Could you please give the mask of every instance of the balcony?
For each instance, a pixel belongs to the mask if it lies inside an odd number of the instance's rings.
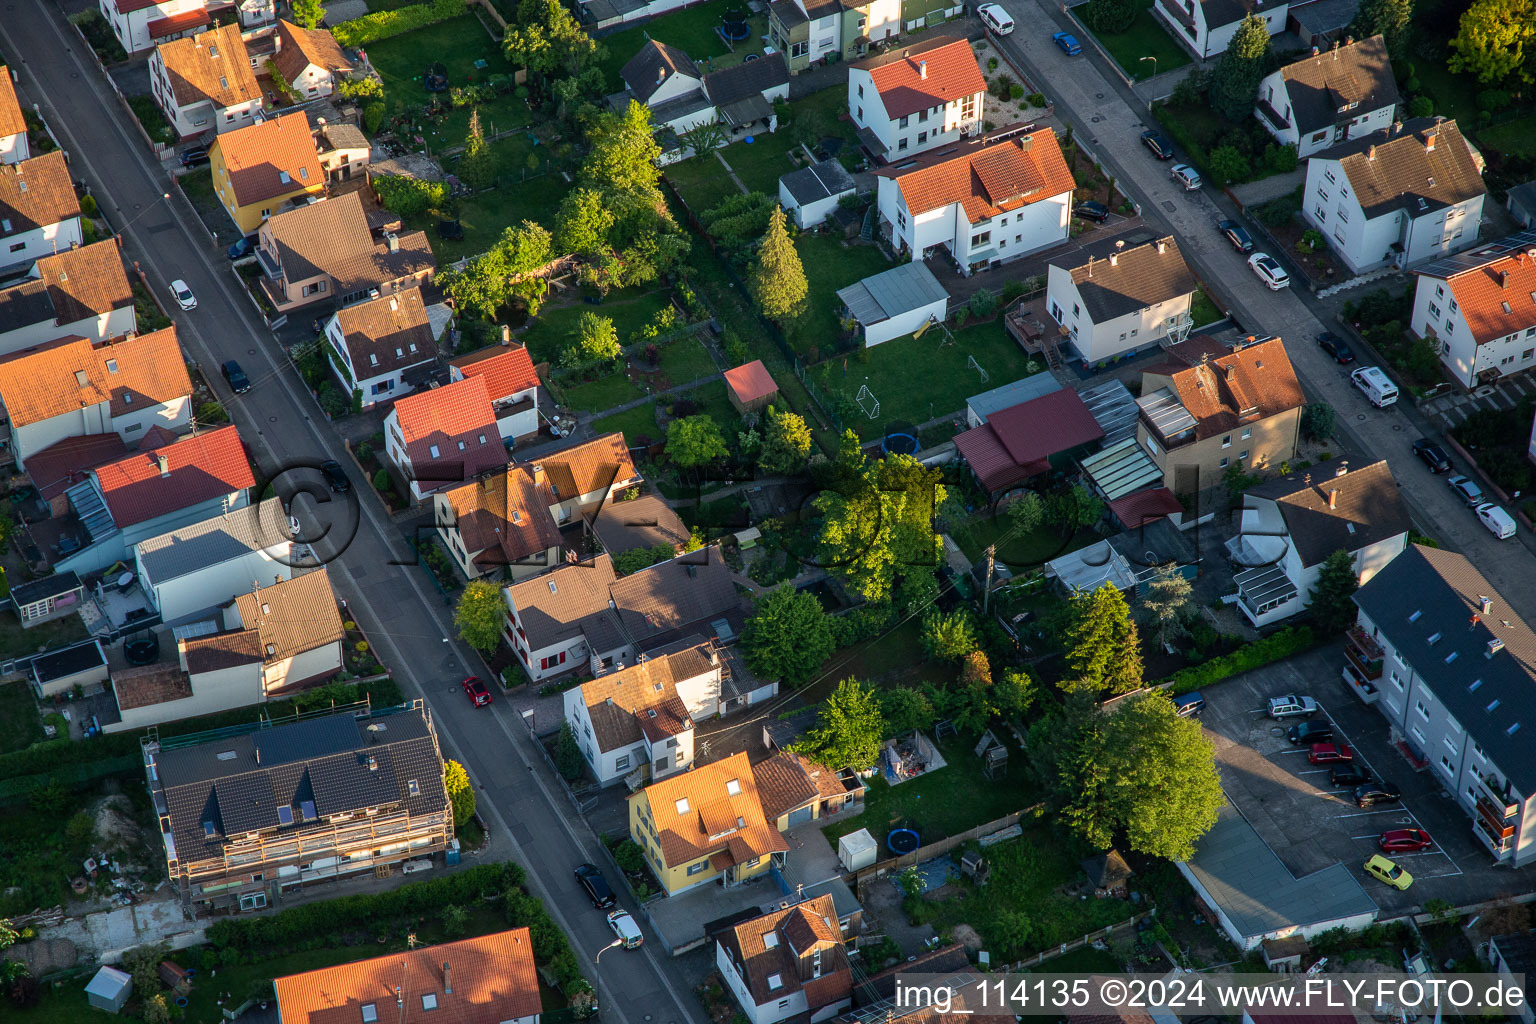
[[[1379,680],[1383,672],[1384,652],[1374,638],[1358,626],[1351,629],[1348,634],[1348,642],[1345,649],[1346,660],[1355,668],[1363,679],[1370,681]]]
[[[1479,794],[1477,799],[1480,805],[1485,802],[1496,820],[1511,819],[1519,813],[1519,802],[1510,798],[1508,786],[1491,775],[1486,776],[1474,771],[1473,774]]]
[[[1491,825],[1480,813],[1474,815],[1474,833],[1490,851],[1499,862],[1512,856],[1515,844],[1515,830],[1513,825],[1498,827]]]

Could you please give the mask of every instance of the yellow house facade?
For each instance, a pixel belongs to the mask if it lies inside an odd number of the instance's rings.
[[[243,236],[256,232],[263,222],[292,200],[325,194],[326,178],[304,113],[294,113],[266,120],[218,136],[209,149],[210,171],[217,197]]]

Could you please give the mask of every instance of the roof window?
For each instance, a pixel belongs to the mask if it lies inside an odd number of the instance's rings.
[[[233,750],[227,750],[221,751],[216,755],[216,759],[223,761],[233,760],[239,755]]]
[[[1490,713],[1496,709],[1500,705],[1501,701],[1496,698],[1485,707],[1485,711]]]
[[[87,373],[82,370],[77,370],[74,375],[77,385],[83,388],[89,386],[89,379]]]
[[[549,591],[552,593],[557,593],[557,586],[554,580],[550,580],[548,583]]]
[[[1479,677],[1468,686],[1469,692],[1475,692],[1484,682]]]
[[[1441,639],[1443,634],[1439,632],[1435,632],[1428,637],[1426,643],[1432,646]]]
[[[434,458],[440,457],[440,450],[438,445],[434,444],[429,446],[430,455]]]
[[[409,794],[413,796],[419,795],[420,792],[418,780],[412,779],[407,782]]]
[[[313,800],[302,800],[299,805],[301,814],[304,820],[313,820],[317,817],[315,804]]]
[[[1422,610],[1415,610],[1408,618],[1408,622],[1415,622],[1422,616]]]
[[[202,823],[203,830],[205,838],[211,838],[215,836],[216,830],[214,823],[210,820],[204,820]]]
[[[307,167],[301,167],[299,170],[299,175],[301,179],[307,180],[308,176]]]
[[[106,367],[109,373],[114,374],[118,373],[118,365],[115,359],[108,359],[105,364]]]
[[[291,806],[287,805],[279,805],[276,810],[278,820],[280,825],[292,825],[294,822],[293,810]]]
[[[220,82],[221,88],[227,89],[228,85],[227,78],[221,75]]]
[[[741,787],[739,779],[733,778],[726,783],[727,793],[732,796],[737,796],[741,794]]]
[[[274,656],[276,651],[275,645],[271,644],[266,644],[266,652],[268,656]]]
[[[688,799],[685,797],[675,800],[675,810],[677,814],[687,814],[690,808]]]
[[[1502,301],[1501,305],[1503,312],[1507,314],[1512,313],[1512,307],[1508,301]]]
[[[770,990],[775,990],[782,987],[782,976],[778,973],[768,975],[767,983]]]
[[[664,688],[662,682],[657,682],[653,684],[653,690],[656,692],[661,692]]]
[[[430,1011],[435,1010],[438,1006],[436,993],[426,993],[421,996],[422,1006],[424,1011]]]
[[[766,949],[772,949],[777,947],[779,943],[777,932],[769,931],[763,937],[764,945]]]
[[[467,446],[465,442],[461,440],[457,442],[457,447],[460,452],[466,450]]]
[[[1455,651],[1452,651],[1445,657],[1444,662],[1449,665],[1457,659],[1459,652]]]
[[[1521,727],[1521,723],[1515,722],[1506,730],[1506,734],[1512,736]]]
[[[362,1020],[365,1024],[375,1024],[378,1020],[377,1008],[376,1003],[363,1004],[361,1008]]]
[[[265,615],[271,614],[270,604],[266,602],[262,602],[261,607],[262,613]]]
[[[291,177],[286,170],[280,170],[279,175],[280,183],[285,185],[291,183]]]

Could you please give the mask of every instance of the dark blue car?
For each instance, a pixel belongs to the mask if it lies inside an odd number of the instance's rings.
[[[227,248],[227,252],[228,258],[232,261],[242,259],[252,254],[254,250],[254,244],[247,238],[243,237]]]
[[[1081,54],[1081,46],[1072,34],[1064,32],[1058,32],[1052,35],[1052,40],[1069,56],[1075,56]]]

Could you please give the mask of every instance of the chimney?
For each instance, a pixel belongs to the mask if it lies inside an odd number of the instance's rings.
[[[1159,255],[1165,254],[1167,251],[1167,239],[1161,239],[1156,244],[1156,250]]]
[[[511,336],[510,335],[510,326],[503,324],[501,327],[501,345],[510,345]]]
[[[1354,41],[1352,35],[1346,35],[1345,40],[1345,46],[1349,46],[1353,45]]]
[[[158,454],[155,456],[157,464],[160,477],[166,477],[170,475],[167,456],[163,454]]]
[[[1328,490],[1328,502],[1330,510],[1336,509],[1337,489],[1336,488]]]
[[[397,1000],[397,1008],[403,1008],[403,1000],[401,986],[395,986],[395,992]]]
[[[1234,380],[1235,378],[1236,364],[1227,364],[1224,368],[1224,373],[1227,380]]]
[[[532,477],[536,485],[544,483],[545,478],[545,473],[541,464],[536,463],[531,466]]]
[[[399,251],[399,245],[398,236],[393,233],[388,233],[387,238],[389,252],[396,253]]]
[[[1109,261],[1112,267],[1118,266],[1118,253],[1112,253],[1109,257]]]
[[[1335,478],[1343,477],[1348,473],[1348,460],[1341,460],[1338,468],[1334,474]]]
[[[444,989],[445,994],[452,994],[451,972],[450,962],[444,961],[442,965]]]
[[[1426,152],[1433,152],[1435,148],[1437,135],[1437,130],[1431,129],[1424,132],[1424,144]]]
[[[928,68],[926,60],[920,60],[918,63],[918,67],[920,79],[927,80],[928,76]]]
[[[1509,272],[1505,270],[1501,270],[1498,272],[1500,288],[1507,288],[1509,281]]]
[[[1374,161],[1376,157],[1376,144],[1372,144],[1368,148],[1367,155],[1368,160]]]
[[[1402,128],[1402,121],[1395,119],[1391,126],[1390,132],[1390,136],[1394,137],[1400,133]]]
[[[1491,614],[1492,606],[1492,602],[1490,598],[1485,596],[1479,596],[1481,614],[1485,616]]]

